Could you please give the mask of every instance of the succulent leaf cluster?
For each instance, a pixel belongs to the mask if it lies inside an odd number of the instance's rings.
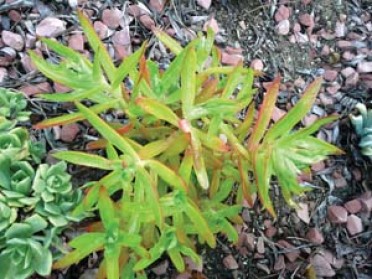
[[[350,115],[350,118],[353,125],[357,134],[360,138],[359,146],[361,147],[361,151],[363,155],[368,156],[372,159],[372,109],[367,109],[365,105],[361,103],[360,103],[355,107],[359,110],[360,114],[356,116],[354,115]]]
[[[87,120],[103,138],[88,144],[87,149],[103,149],[106,155],[97,155],[91,152],[65,151],[56,153],[55,157],[75,164],[108,171],[99,181],[90,181],[84,186],[87,190],[74,214],[85,212],[99,212],[99,221],[88,226],[87,232],[73,239],[69,244],[73,250],[55,263],[53,268],[63,268],[78,262],[92,252],[102,251],[104,258],[98,272],[102,278],[147,278],[144,270],[166,253],[179,272],[185,269],[184,257],[188,257],[198,264],[202,260],[196,252],[196,241],[215,247],[217,234],[221,233],[234,243],[239,238],[233,225],[243,222],[239,215],[244,199],[252,206],[255,201],[253,197],[257,194],[262,205],[272,216],[276,216],[270,195],[272,177],[277,177],[284,197],[290,206],[297,206],[292,197],[309,190],[298,182],[297,175],[309,169],[310,165],[325,158],[329,155],[343,153],[336,147],[311,135],[322,126],[336,119],[331,117],[320,119],[310,126],[299,130],[294,130],[295,125],[309,112],[323,81],[318,78],[306,89],[300,101],[277,123],[271,125],[271,118],[279,91],[280,79],[276,78],[268,89],[261,107],[256,116],[256,107],[253,99],[255,91],[252,87],[254,78],[258,73],[241,65],[234,67],[220,65],[221,53],[214,43],[214,35],[210,29],[205,37],[201,34],[184,48],[165,33],[159,30],[154,31],[157,37],[174,55],[174,59],[165,70],[160,68],[158,64],[145,58],[146,43],[116,67],[85,14],[79,11],[79,19],[89,43],[94,52],[93,63],[79,53],[49,39],[42,39],[46,46],[62,58],[60,64],[51,64],[34,52],[29,52],[33,62],[45,76],[72,89],[70,93],[41,94],[41,98],[57,102],[74,102],[78,111],[41,122],[34,128],[44,128]],[[99,114],[113,112],[126,117],[113,121],[104,120]],[[241,120],[236,116],[246,109],[245,118]],[[49,200],[49,192],[45,192],[43,199]],[[226,202],[233,197],[234,203]]]
[[[51,249],[58,241],[58,236],[70,221],[75,221],[79,218],[70,217],[72,211],[81,200],[81,191],[73,189],[70,180],[70,176],[66,171],[66,162],[60,162],[52,166],[46,164],[38,165],[41,161],[45,150],[40,144],[32,142],[26,129],[16,126],[19,121],[26,121],[30,113],[23,111],[26,107],[26,101],[20,93],[0,88],[0,95],[0,261],[1,271],[0,278],[29,278],[32,274],[36,273],[42,276],[50,275],[53,258],[57,259],[58,254],[52,255]]]

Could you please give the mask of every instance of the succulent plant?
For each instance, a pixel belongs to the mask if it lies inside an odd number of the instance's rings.
[[[164,71],[156,62],[145,59],[146,43],[116,67],[87,17],[79,10],[78,16],[88,42],[95,54],[93,62],[88,61],[83,55],[50,39],[41,39],[47,48],[64,58],[60,64],[50,63],[35,52],[30,51],[30,56],[36,67],[47,77],[72,89],[69,93],[41,94],[40,98],[57,102],[74,102],[78,111],[37,123],[34,128],[44,128],[72,123],[86,119],[103,138],[89,144],[88,149],[106,149],[97,155],[90,152],[72,151],[59,151],[52,156],[72,163],[109,172],[98,181],[86,183],[87,193],[73,214],[84,212],[99,212],[100,221],[89,226],[89,233],[83,234],[71,241],[70,246],[75,249],[54,263],[54,268],[64,268],[81,260],[92,252],[103,250],[104,259],[99,268],[99,275],[108,279],[129,278],[146,278],[144,270],[166,252],[179,272],[185,269],[184,256],[189,257],[199,263],[200,258],[195,251],[195,242],[206,243],[212,248],[216,246],[216,234],[223,233],[232,242],[238,241],[238,234],[233,225],[243,222],[239,214],[244,199],[253,207],[255,193],[272,216],[276,216],[270,192],[272,178],[277,177],[284,197],[291,207],[297,206],[291,197],[309,190],[297,181],[298,174],[309,169],[310,165],[325,158],[329,155],[343,153],[336,147],[312,136],[321,126],[334,121],[335,117],[322,118],[306,128],[293,131],[311,108],[322,83],[322,79],[318,78],[309,85],[296,105],[276,123],[272,124],[271,120],[280,87],[280,77],[276,78],[268,88],[256,118],[253,85],[256,71],[245,68],[241,63],[235,67],[221,65],[221,51],[214,44],[213,30],[208,30],[206,38],[201,34],[184,48],[167,34],[159,30],[154,30],[155,35],[176,56]],[[127,125],[101,118],[99,113],[114,111],[127,118]],[[46,192],[38,203],[46,207],[54,192],[42,185],[37,191],[41,195]],[[247,112],[244,121],[235,117],[247,108]],[[225,202],[230,197],[234,197],[235,204]]]
[[[38,199],[39,198],[31,196],[33,177],[34,179],[35,173],[33,167],[26,161],[17,161],[12,163],[8,157],[3,157],[3,159],[0,159],[0,163],[2,167],[0,170],[0,177],[2,178],[0,182],[0,189],[2,193],[6,198],[7,203],[11,206],[17,207],[30,206],[34,206]]]
[[[355,106],[360,111],[360,115],[354,116],[356,115],[350,115],[350,118],[353,125],[357,134],[360,138],[359,146],[360,146],[362,150],[361,149],[362,154],[368,156],[372,159],[372,109],[367,110],[366,106],[364,104],[360,103]]]
[[[6,132],[0,132],[0,156],[7,156],[13,160],[20,160],[28,156],[28,134],[26,130],[22,128],[15,128],[11,130]]]
[[[61,195],[56,195],[53,200],[54,201],[48,202],[43,201],[45,200],[41,200],[36,204],[35,211],[49,221],[53,226],[58,228],[66,226],[71,220],[75,222],[80,220],[81,218],[72,216],[71,213],[80,202],[82,197],[82,194],[80,190],[75,190],[68,193],[69,194]]]
[[[43,218],[38,215],[33,215],[21,223],[15,223],[11,225],[5,233],[5,249],[2,250],[0,254],[1,278],[8,279],[12,278],[23,279],[28,278],[35,272],[42,276],[45,276],[50,274],[52,262],[52,255],[49,249],[42,244],[34,235],[47,228],[47,224]]]
[[[0,115],[8,120],[16,122],[20,122],[27,121],[29,118],[30,112],[24,110],[26,109],[27,103],[22,93],[3,88],[0,88]]]
[[[6,198],[0,194],[0,234],[2,234],[4,230],[8,227],[13,223],[14,223],[17,217],[17,209],[13,207],[10,207],[6,202]]]
[[[36,195],[40,196],[43,201],[47,203],[54,201],[57,196],[64,195],[71,192],[72,186],[70,181],[71,177],[66,171],[67,166],[65,162],[62,161],[54,165],[50,166],[47,164],[43,164],[39,165],[38,169],[35,176],[32,187],[36,194]]]

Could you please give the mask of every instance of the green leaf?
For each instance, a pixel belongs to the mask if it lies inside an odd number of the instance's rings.
[[[267,91],[266,95],[265,95],[263,103],[260,108],[258,118],[248,142],[248,149],[253,150],[257,147],[265,133],[270,121],[275,104],[279,91],[280,81],[280,77],[277,77],[271,84]]]
[[[154,160],[147,160],[146,159],[145,164],[149,167],[155,172],[166,182],[170,185],[175,187],[177,189],[183,191],[187,191],[187,187],[185,183],[182,178],[178,175],[171,169],[165,165],[158,161]]]
[[[177,247],[167,250],[167,252],[172,262],[176,268],[178,272],[183,272],[185,269],[185,264],[183,259]]]
[[[127,154],[137,161],[140,161],[140,159],[136,152],[125,138],[119,134],[112,128],[107,124],[91,110],[80,103],[76,103],[76,105],[80,111],[85,117],[102,136],[108,140],[111,144],[115,145],[118,149]]]
[[[106,267],[107,275],[107,279],[118,279],[120,274],[119,269],[119,260],[121,249],[121,247],[117,245],[110,245],[110,248],[106,247],[104,251],[104,256]]]
[[[144,110],[148,113],[153,115],[160,119],[164,120],[173,125],[177,127],[179,126],[179,122],[180,120],[178,116],[169,108],[165,105],[153,99],[141,97],[136,98],[136,104],[138,105]]]
[[[268,132],[265,138],[265,142],[271,141],[281,136],[290,132],[293,128],[310,110],[320,89],[322,82],[322,78],[317,78],[308,87],[305,91],[302,97],[299,101],[288,113],[272,126]]]
[[[198,137],[194,131],[191,134],[191,141],[193,160],[193,167],[199,183],[201,187],[201,188],[206,189],[205,190],[209,188],[209,178],[206,170],[205,163],[202,153],[202,148],[201,143]]]
[[[69,266],[80,261],[91,253],[102,249],[105,242],[105,234],[101,233],[87,233],[77,237],[72,241],[68,244],[72,247],[76,249],[72,252],[71,252],[64,256],[53,264],[53,269],[61,269]]]
[[[80,112],[76,112],[78,113],[73,113],[64,115],[50,119],[45,120],[33,126],[34,129],[42,129],[51,127],[59,125],[64,125],[74,123],[85,119],[85,116]],[[109,101],[105,103],[92,106],[90,109],[92,112],[99,113],[106,110],[117,107],[117,102],[118,101],[114,100],[113,101]]]
[[[276,218],[276,214],[273,207],[269,194],[270,183],[272,171],[269,159],[270,159],[270,151],[266,150],[262,151],[259,149],[254,152],[253,157],[253,164],[255,180],[256,180],[259,197],[262,204],[274,218]]]
[[[82,11],[78,10],[78,17],[81,25],[83,29],[84,33],[87,38],[90,45],[96,54],[99,50],[100,56],[99,54],[101,64],[107,75],[111,83],[112,82],[113,82],[115,78],[116,73],[116,69],[109,54],[106,49],[101,40],[96,33],[93,26],[92,25]]]
[[[184,118],[188,118],[194,104],[196,93],[196,66],[197,68],[196,59],[196,55],[194,47],[188,47],[187,51],[181,72],[181,87],[182,109]]]
[[[114,168],[112,161],[106,159],[106,158],[96,155],[83,152],[75,151],[60,151],[52,155],[55,157],[55,158],[69,162],[78,165],[100,169],[107,170],[113,170]]]
[[[36,273],[37,273],[42,276],[49,276],[51,273],[52,264],[53,260],[52,255],[49,249],[43,248],[41,245],[33,248],[33,258],[32,265]],[[32,242],[31,242],[29,243],[34,243]]]
[[[84,90],[77,90],[73,92],[69,93],[56,93],[48,94],[44,93],[42,94],[38,94],[37,96],[45,100],[57,102],[68,102],[79,101],[83,99],[91,99],[89,98],[98,94],[98,93],[102,93],[103,89],[103,86],[95,86],[91,88]]]
[[[208,244],[213,249],[216,245],[216,241],[214,235],[211,231],[206,221],[199,210],[189,198],[183,205],[184,205],[184,210],[185,214],[189,217],[195,228]]]
[[[115,88],[120,85],[120,84],[124,79],[133,69],[137,67],[138,64],[140,59],[144,54],[147,44],[148,43],[144,42],[141,47],[141,48],[137,50],[137,51],[126,58],[124,60],[120,65],[117,70],[114,79],[112,83],[112,87]]]
[[[100,217],[104,226],[106,231],[108,232],[118,227],[118,223],[116,216],[115,218],[116,214],[114,202],[111,199],[105,187],[101,187],[99,193],[98,206]]]
[[[181,53],[183,49],[179,43],[172,38],[166,33],[158,29],[152,31],[154,32],[154,33],[159,40],[170,49],[173,53],[177,55]]]

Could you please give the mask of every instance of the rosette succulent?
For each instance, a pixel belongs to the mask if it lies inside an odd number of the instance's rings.
[[[353,125],[357,134],[360,138],[359,146],[360,146],[362,150],[361,149],[362,154],[368,156],[372,159],[372,109],[367,110],[366,106],[364,104],[360,103],[355,106],[360,111],[360,115],[356,116],[354,115],[350,115],[350,118]]]
[[[5,197],[0,194],[0,234],[2,234],[4,230],[12,224],[16,220],[17,216],[17,209],[9,206],[7,204],[5,201]]]
[[[67,225],[69,221],[75,221],[75,222],[81,219],[77,217],[73,217],[71,213],[76,207],[82,199],[82,195],[81,191],[77,190],[65,195],[59,195],[51,202],[45,202],[41,200],[38,202],[35,208],[35,212],[46,218],[53,226],[58,228],[63,227]]]
[[[52,262],[52,255],[49,249],[43,245],[41,241],[34,234],[39,233],[47,227],[47,223],[43,218],[38,215],[33,215],[27,219],[22,223],[14,223],[5,233],[5,249],[0,252],[0,263],[1,271],[0,278],[9,279],[13,278],[20,279],[28,278],[35,272],[42,276],[45,276],[50,274]]]
[[[20,122],[27,121],[29,118],[30,112],[24,110],[26,109],[27,103],[22,94],[22,93],[3,88],[0,88],[0,115],[8,120],[16,122]]]
[[[32,187],[32,183],[35,173],[33,167],[26,161],[19,161],[12,163],[9,158],[3,157],[0,161],[1,166],[0,173],[1,180],[0,181],[0,189],[2,193],[5,197],[9,205],[14,207],[33,206],[37,202],[38,198],[31,196]]]
[[[71,192],[72,186],[70,181],[71,177],[66,171],[67,164],[62,161],[52,166],[45,164],[40,165],[36,173],[34,181],[32,187],[36,194],[36,195],[40,196],[43,201],[47,203],[53,201],[58,197],[56,196],[65,195]]]
[[[0,132],[0,156],[7,156],[13,160],[20,160],[25,158],[28,154],[28,144],[27,142],[28,138],[28,134],[26,130],[22,128],[15,128],[10,131],[4,132]]]

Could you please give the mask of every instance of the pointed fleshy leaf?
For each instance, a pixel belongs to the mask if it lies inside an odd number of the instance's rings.
[[[181,71],[181,87],[182,109],[184,118],[188,118],[189,112],[190,114],[193,107],[196,95],[196,66],[197,68],[196,59],[196,55],[194,47],[188,47],[187,52],[185,58],[185,62]]]
[[[271,127],[266,136],[264,141],[271,141],[282,135],[289,133],[293,128],[310,110],[322,85],[322,78],[317,78],[308,86],[303,95],[296,105],[283,117]]]
[[[270,183],[272,173],[271,166],[269,160],[269,155],[267,151],[256,150],[253,155],[253,164],[255,180],[257,184],[258,194],[263,207],[276,219],[276,215],[269,195]]]
[[[181,53],[183,49],[179,43],[172,38],[166,33],[158,29],[153,30],[153,31],[157,38],[167,47],[175,54],[177,55]]]
[[[138,97],[136,101],[137,106],[138,105],[144,110],[148,113],[149,113],[155,116],[159,119],[160,119],[164,120],[173,125],[177,127],[180,119],[179,118],[172,110],[165,105],[153,99],[148,98]]]
[[[102,249],[105,241],[105,235],[101,233],[87,233],[77,237],[71,242],[69,244],[76,249],[64,256],[53,264],[53,269],[61,269],[69,266],[73,264],[77,263],[93,252],[97,251]]]
[[[62,116],[49,119],[40,122],[33,126],[34,129],[42,129],[51,127],[59,125],[64,125],[74,123],[85,119],[85,116],[80,112],[76,112],[78,113],[74,113],[63,115]],[[110,101],[106,103],[100,104],[90,107],[91,112],[99,113],[106,110],[117,107],[117,102],[116,100],[114,101]]]
[[[112,85],[113,88],[116,88],[133,69],[137,67],[138,64],[140,59],[144,54],[145,50],[147,46],[147,42],[144,42],[141,47],[141,48],[137,50],[137,51],[126,58],[125,58],[116,71]]]
[[[148,167],[149,167],[155,172],[166,182],[170,185],[174,186],[177,189],[183,191],[187,191],[187,187],[185,183],[181,177],[175,172],[171,169],[158,161],[154,160],[146,160],[145,162]]]
[[[112,161],[106,159],[106,158],[96,155],[83,152],[75,151],[60,151],[58,152],[53,154],[53,157],[62,160],[78,165],[80,165],[95,168],[106,170],[112,170],[113,168]]]
[[[90,109],[79,103],[75,103],[75,104],[88,121],[91,123],[96,130],[112,144],[116,146],[121,151],[129,155],[137,161],[139,161],[139,158],[136,152],[125,138],[119,134],[98,116]]]
[[[86,17],[82,11],[78,10],[78,17],[81,25],[84,31],[85,36],[87,37],[88,41],[94,52],[100,52],[100,59],[101,64],[107,75],[110,81],[113,82],[115,78],[116,70],[115,65],[114,65],[110,56],[106,49],[101,40],[96,33],[94,28],[87,17]]]
[[[257,147],[265,133],[268,126],[270,122],[272,114],[275,104],[279,91],[280,81],[280,77],[277,77],[271,84],[268,89],[264,99],[263,103],[260,108],[258,118],[248,142],[248,150],[253,150]]]

